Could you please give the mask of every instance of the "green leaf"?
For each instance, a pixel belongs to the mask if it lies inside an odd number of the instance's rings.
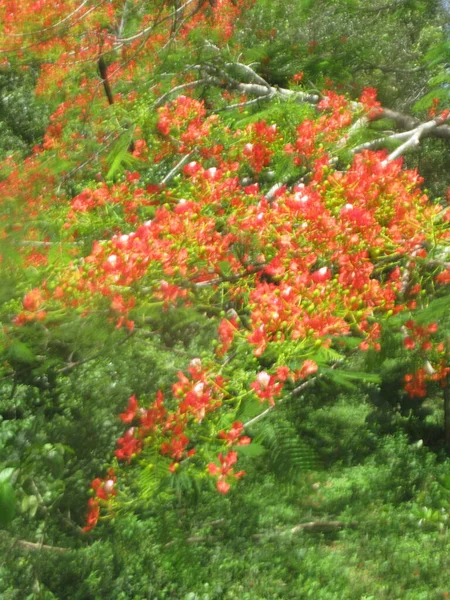
[[[440,100],[441,105],[444,106],[450,95],[449,90],[445,87],[436,87],[426,94],[414,105],[414,109],[418,111],[426,110],[433,106],[433,100],[436,98]]]
[[[137,160],[130,154],[128,154],[129,148],[131,142],[133,131],[129,130],[126,134],[120,136],[107,158],[107,164],[110,165],[106,176],[106,180],[113,179],[117,172],[124,166],[132,166]]]
[[[4,527],[8,525],[14,518],[16,513],[16,495],[13,487],[8,481],[4,481],[0,483],[0,526]]]
[[[30,517],[34,517],[36,513],[39,506],[39,502],[36,496],[32,495],[28,496],[24,496],[20,505],[20,509],[22,513],[28,513]]]
[[[8,350],[8,358],[14,362],[26,363],[30,364],[35,362],[35,355],[27,345],[21,342],[16,342],[10,346]]]
[[[250,457],[255,457],[260,456],[266,452],[266,449],[260,444],[256,442],[253,442],[247,445],[237,446],[235,449],[238,451],[239,455]]]
[[[247,400],[243,402],[236,416],[237,420],[244,422],[248,421],[256,416],[261,413],[261,404],[260,400],[252,397]]]
[[[340,336],[332,339],[334,340],[332,341],[337,341],[338,343],[342,343],[347,349],[351,349],[352,350],[358,348],[361,342],[361,338],[357,337],[349,336]]]
[[[70,263],[73,259],[65,250],[62,244],[54,244],[51,248],[48,254],[48,264],[54,266],[57,262],[61,265],[66,265]]]
[[[113,159],[110,167],[106,176],[106,180],[112,179],[117,172],[121,168],[122,161],[128,150],[128,146],[126,145],[121,147],[119,152],[116,153]]]
[[[376,384],[381,383],[381,377],[377,374],[354,371],[335,370],[328,368],[321,368],[321,372],[324,374],[335,384],[351,391],[357,390],[357,382],[377,383]]]
[[[326,346],[321,346],[314,355],[312,359],[319,363],[329,362],[333,362],[341,360],[345,358],[342,354],[338,353],[335,349],[324,347]]]
[[[450,475],[446,475],[439,478],[439,481],[440,485],[448,491],[450,492]]]
[[[1,471],[0,472],[0,485],[4,482],[5,482],[9,481],[13,474],[15,470],[14,468],[10,467],[6,468]]]
[[[222,276],[226,277],[230,277],[233,273],[233,271],[231,265],[228,261],[221,261],[218,263]]]
[[[450,296],[447,296],[433,300],[426,308],[420,311],[413,319],[419,324],[423,324],[428,322],[436,321],[449,314],[450,308]]]

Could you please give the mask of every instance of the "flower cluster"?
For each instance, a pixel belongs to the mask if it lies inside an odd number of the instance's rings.
[[[83,527],[83,533],[92,530],[97,524],[100,514],[100,501],[107,501],[118,494],[116,488],[115,490],[116,477],[113,469],[109,469],[106,479],[95,478],[91,483],[91,489],[94,495],[89,499],[88,506],[88,513],[85,527]]]
[[[154,402],[147,408],[142,407],[134,394],[129,398],[127,407],[119,416],[123,423],[131,425],[118,440],[118,447],[114,454],[120,462],[128,463],[148,447],[158,447],[161,456],[170,459],[166,467],[172,473],[176,473],[181,465],[196,454],[196,449],[192,447],[191,439],[187,434],[190,429],[201,423],[206,416],[220,408],[225,394],[223,378],[202,365],[202,361],[197,358],[191,361],[187,374],[178,372],[178,381],[172,385],[172,395],[177,404],[171,411],[166,408],[162,391],[158,391]],[[100,513],[100,501],[108,501],[116,495],[114,470],[109,470],[107,480],[95,479],[91,485],[95,495],[90,499],[88,518],[84,531],[90,531],[97,523]],[[237,460],[237,454],[230,451],[225,458],[220,458],[222,465],[217,487],[221,493],[226,493],[230,487],[229,481],[241,477],[244,472],[234,474],[232,466]],[[239,446],[251,444],[251,438],[243,435],[244,427],[243,422],[234,422],[229,431],[222,430],[218,432],[218,438],[224,441],[227,446]],[[209,464],[209,469],[212,474],[214,470]]]
[[[216,463],[209,463],[208,468],[209,474],[217,478],[216,488],[220,493],[225,494],[230,490],[230,482],[234,479],[238,479],[245,475],[245,471],[234,472],[233,465],[237,463],[238,456],[236,451],[230,451],[224,456],[221,452],[218,457],[220,465],[219,467]]]
[[[237,445],[239,446],[251,444],[251,438],[247,436],[242,436],[244,429],[244,424],[239,421],[235,421],[229,431],[221,430],[218,435],[218,437],[224,440],[228,446]]]
[[[300,379],[305,379],[310,375],[314,374],[318,369],[317,363],[309,358],[303,362],[301,368],[292,373],[289,368],[285,366],[279,366],[276,370],[276,374],[272,375],[263,370],[257,374],[256,379],[251,385],[252,388],[261,401],[268,401],[270,406],[275,406],[275,399],[280,396],[285,384],[286,380],[290,379],[293,381]]]
[[[413,350],[418,344],[422,351],[428,351],[432,349],[433,345],[430,337],[438,331],[438,325],[436,322],[426,326],[422,326],[410,319],[404,324],[408,335],[404,336],[404,346],[409,350]]]
[[[169,393],[158,392],[149,407],[132,395],[120,417],[126,428],[116,443],[115,459],[125,468],[138,456],[144,462],[149,449],[175,477],[177,472],[208,461],[213,454],[205,439],[226,449],[207,467],[222,494],[245,472],[235,472],[238,447],[251,443],[237,410],[243,398],[275,406],[289,387],[288,381],[306,380],[318,371],[315,352],[332,355],[334,347],[351,338],[361,350],[380,350],[381,323],[391,315],[416,309],[422,282],[417,259],[426,261],[429,243],[449,242],[449,215],[427,201],[417,172],[402,169],[402,159],[390,161],[385,152],[364,151],[354,155],[344,172],[331,159],[333,149],[344,147],[356,114],[370,120],[380,115],[375,89],[365,88],[358,104],[328,89],[317,104],[318,114],[291,126],[259,120],[232,132],[228,119],[208,114],[206,101],[199,101],[193,75],[155,86],[149,94],[156,107],[154,116],[142,117],[132,145],[123,145],[124,135],[108,157],[104,150],[114,143],[109,122],[103,117],[106,98],[98,99],[98,78],[79,73],[78,90],[55,109],[41,145],[20,166],[10,159],[0,190],[15,227],[32,234],[28,242],[42,242],[42,253],[19,248],[27,264],[43,274],[41,288],[33,279],[14,323],[23,327],[42,320],[51,332],[62,310],[83,317],[102,314],[113,326],[134,329],[149,301],[163,311],[186,307],[215,322],[219,336],[214,360],[224,359],[220,366],[194,359],[186,372],[180,372]],[[117,17],[115,3],[102,3],[89,13],[71,0],[54,4],[43,23],[44,3],[25,0],[22,11],[29,14],[35,6],[37,27],[68,19],[69,38],[37,41],[33,51],[37,57],[58,56],[50,65],[42,64],[38,89],[58,90],[70,71],[69,60],[82,64],[120,47],[107,25]],[[110,82],[121,86],[113,92],[119,129],[125,131],[122,114],[141,114],[134,104],[137,94],[124,86],[138,74],[147,83],[148,65],[158,63],[168,38],[156,24],[148,37],[139,36],[106,71]],[[407,320],[404,347],[428,357],[431,364],[405,376],[405,390],[412,396],[424,397],[428,380],[445,381],[448,374],[444,348],[433,342],[436,325],[425,326]],[[244,3],[221,0],[201,4],[182,22],[178,34],[188,49],[208,26],[218,34],[214,39],[227,40]],[[95,167],[88,161],[84,186],[74,175],[75,197],[54,192],[56,175],[44,167],[53,151],[69,164],[85,149],[86,121],[92,108],[102,106],[90,123],[93,142],[97,145]],[[36,232],[21,224],[20,214],[36,221],[44,210],[63,230],[70,260],[47,262],[47,233],[36,224]],[[255,381],[235,394],[227,389],[226,366],[235,354],[255,360]],[[93,480],[86,532],[98,522],[101,507],[116,497],[115,474],[111,470],[106,479]],[[16,3],[7,2],[0,10],[10,50],[17,48],[16,35],[25,24]],[[281,185],[285,164],[296,176],[294,185]],[[408,265],[414,285],[404,291],[404,265]],[[435,280],[450,284],[450,270],[444,266]],[[161,20],[167,23],[172,9],[162,3]],[[234,93],[226,89],[219,102],[236,101]],[[141,32],[153,22],[149,14],[142,16]],[[207,78],[226,88],[227,82],[208,74]],[[72,22],[71,11],[80,8],[79,21]],[[149,61],[129,60],[141,52]],[[299,85],[304,74],[297,73],[292,81]],[[273,176],[276,189],[266,189]],[[308,50],[317,52],[315,40]],[[173,96],[182,85],[183,95]]]

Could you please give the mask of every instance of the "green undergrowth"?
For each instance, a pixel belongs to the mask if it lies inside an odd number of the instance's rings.
[[[46,543],[73,548],[64,554],[49,550],[26,551],[6,535],[1,541],[0,596],[4,600],[70,598],[81,600],[108,598],[112,600],[223,600],[281,600],[311,598],[322,600],[402,599],[423,600],[445,598],[449,595],[450,539],[447,526],[450,472],[450,460],[438,456],[418,440],[405,433],[381,435],[367,419],[371,408],[355,396],[339,398],[333,405],[314,411],[305,425],[298,423],[297,433],[315,456],[314,471],[301,464],[295,468],[275,459],[271,462],[265,457],[248,459],[246,480],[225,497],[206,491],[194,497],[169,501],[165,508],[128,516],[99,526],[93,534],[76,539],[69,533],[47,531]],[[312,531],[298,526],[306,523],[315,523]],[[291,431],[285,434],[292,439],[295,434]]]

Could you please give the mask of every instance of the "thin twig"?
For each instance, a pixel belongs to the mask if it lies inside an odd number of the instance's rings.
[[[153,109],[159,107],[173,94],[179,91],[190,88],[195,87],[206,84],[211,82],[210,78],[199,79],[194,81],[179,85],[173,88],[164,94],[153,103],[149,109]]]
[[[165,185],[171,181],[178,173],[182,168],[195,154],[196,150],[195,149],[190,152],[182,157],[181,159],[172,169],[161,181],[160,185]]]

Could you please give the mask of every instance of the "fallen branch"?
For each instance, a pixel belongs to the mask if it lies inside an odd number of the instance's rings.
[[[269,537],[279,537],[287,535],[292,535],[302,531],[317,532],[329,532],[344,528],[356,528],[359,523],[355,521],[349,522],[348,523],[340,521],[311,521],[313,522],[301,523],[289,529],[278,531],[262,533],[253,535],[251,538],[257,540]]]
[[[433,130],[443,125],[448,119],[435,118],[430,121],[423,123],[409,133],[411,134],[406,141],[393,152],[388,157],[387,161],[391,161],[397,158],[410,148],[418,146],[422,137],[430,136]]]
[[[70,551],[70,549],[56,546],[47,545],[45,544],[35,543],[23,540],[16,540],[16,545],[26,550],[35,551],[51,551],[60,553],[64,553]]]
[[[361,144],[351,149],[351,153],[355,154],[367,149],[368,150],[374,150],[385,147],[388,141],[401,141],[409,138],[412,134],[413,129],[412,131],[409,131],[389,134]]]
[[[17,539],[13,539],[13,546],[17,546],[25,550],[34,551],[50,551],[59,553],[63,553],[68,552],[72,549],[66,548],[33,542],[25,540]],[[9,537],[8,533],[4,531],[1,531],[2,536]]]
[[[209,82],[220,87],[237,91],[245,95],[260,98],[267,98],[292,99],[297,102],[317,105],[321,99],[319,95],[272,86],[261,77],[250,67],[241,63],[227,63],[226,68],[236,67],[249,73],[257,83],[247,83],[236,80],[227,73],[209,65],[197,65],[191,68],[208,74]],[[450,126],[440,118],[424,123],[413,117],[385,107],[381,107],[372,120],[388,119],[394,121],[399,129],[409,130],[411,137],[419,133],[419,138],[426,137],[432,137],[450,140]],[[362,106],[359,102],[352,102],[352,107],[356,110],[361,110]],[[379,138],[379,143],[384,139],[396,139],[389,135],[384,138]],[[244,103],[235,105],[237,107],[244,105]],[[413,146],[414,142],[410,142],[409,146]],[[407,135],[402,139],[408,139]]]
[[[225,67],[236,67],[246,73],[250,75],[255,82],[260,84],[270,89],[271,87],[269,83],[258,74],[248,65],[238,62],[234,63],[226,63]]]
[[[360,524],[355,521],[348,522],[338,521],[311,521],[313,522],[300,523],[288,529],[279,530],[259,533],[251,535],[251,539],[256,540],[260,540],[275,537],[281,537],[289,535],[294,535],[303,531],[314,533],[323,533],[330,532],[345,528],[355,528]],[[223,536],[191,536],[182,541],[188,544],[210,542],[222,540]],[[172,540],[164,545],[165,548],[169,547],[177,543],[178,540]]]

